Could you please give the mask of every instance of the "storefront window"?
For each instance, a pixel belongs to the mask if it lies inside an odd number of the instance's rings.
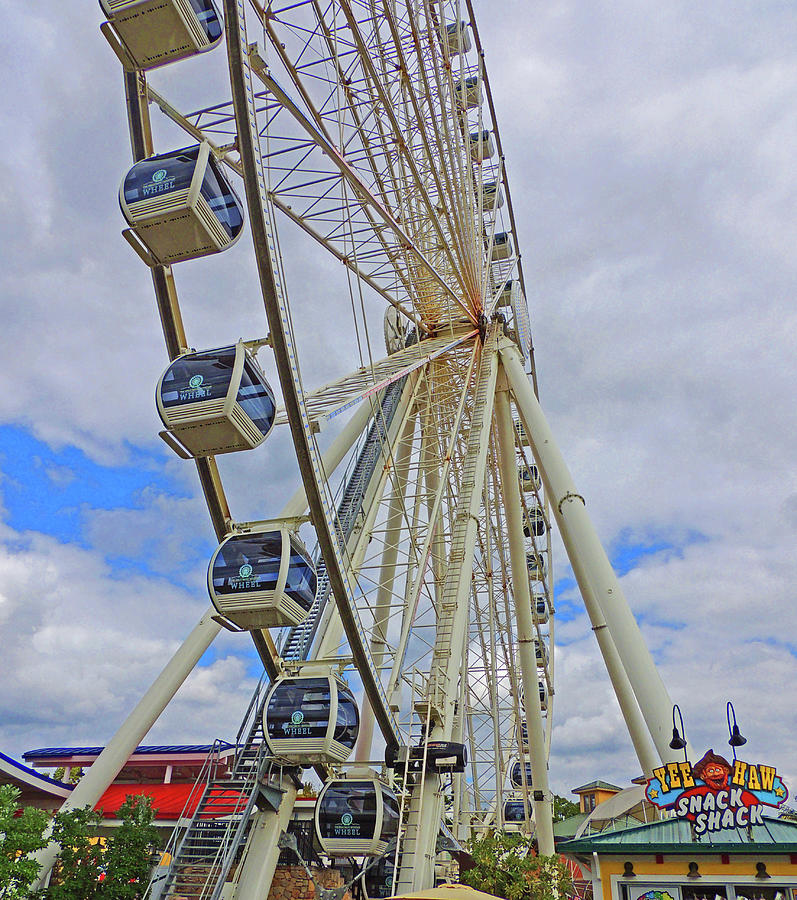
[[[734,885],[737,900],[790,900],[791,891],[786,887],[751,885]]]
[[[682,888],[683,900],[727,900],[726,885],[701,885],[697,886],[685,885]]]

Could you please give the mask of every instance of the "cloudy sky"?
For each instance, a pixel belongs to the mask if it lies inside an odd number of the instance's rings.
[[[794,472],[797,314],[793,300],[797,235],[797,11],[780,1],[485,2],[475,4],[503,137],[529,296],[543,405],[673,698],[681,707],[695,749],[726,747],[725,701],[732,698],[747,745],[745,755],[777,765],[787,783],[797,784],[797,731],[794,726],[797,479]],[[148,274],[123,241],[115,191],[130,159],[119,66],[99,33],[98,4],[6,1],[0,46],[3,185],[0,189],[2,345],[0,404],[0,751],[16,756],[33,747],[105,743],[207,606],[204,565],[215,543],[192,465],[177,460],[160,442],[152,391],[166,360]],[[596,777],[625,785],[638,771],[587,622],[562,560],[557,597],[557,688],[551,781],[560,793]],[[245,640],[224,633],[147,739],[151,742],[205,741],[233,736],[259,672]],[[247,234],[228,254],[175,268],[190,341],[196,347],[264,333]],[[223,466],[236,518],[275,515],[297,478],[286,436],[277,434],[257,452]],[[324,316],[330,262],[295,248],[287,263],[290,296],[308,312],[299,327],[319,360],[349,355]],[[195,106],[220,100],[224,60],[220,49],[192,85],[198,61],[188,61],[153,76],[154,86]]]

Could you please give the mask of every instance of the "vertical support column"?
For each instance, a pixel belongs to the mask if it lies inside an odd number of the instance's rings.
[[[524,707],[531,759],[533,803],[539,854],[551,856],[554,852],[554,841],[552,821],[552,801],[548,783],[545,737],[539,698],[538,677],[535,648],[535,638],[526,554],[521,518],[522,509],[515,454],[514,431],[506,382],[499,385],[495,403],[499,449],[499,463],[509,546],[518,640],[518,649],[524,692]]]
[[[283,779],[282,786],[284,793],[278,811],[266,811],[259,813],[252,825],[247,845],[247,849],[234,900],[262,900],[267,897],[269,892],[280,853],[278,842],[281,833],[286,830],[292,814],[297,794],[297,788],[291,779]]]
[[[629,680],[649,733],[662,761],[674,761],[674,752],[669,747],[668,727],[671,721],[672,702],[642,636],[638,625],[625,599],[616,576],[586,511],[584,499],[576,492],[574,483],[523,368],[517,349],[505,339],[500,348],[501,359],[514,397],[533,450],[568,556],[576,572],[579,566],[591,589],[583,598],[588,605],[597,602],[599,619],[604,617],[621,662]]]
[[[394,483],[385,524],[385,535],[374,614],[370,649],[375,667],[381,669],[384,659],[389,611],[391,607],[400,539],[405,515],[405,500],[413,435],[415,427],[415,415],[410,415],[401,431],[398,446],[394,448]],[[368,700],[364,698],[362,706],[359,734],[355,752],[355,761],[366,762],[370,759],[375,721],[373,711]]]
[[[429,716],[433,724],[426,739],[451,741],[460,677],[467,677],[463,664],[464,646],[469,618],[472,569],[487,461],[497,370],[497,357],[494,337],[490,336],[483,347],[478,376],[473,389],[473,406],[457,506],[453,520],[449,562],[438,608],[437,631],[425,701],[415,706],[422,720]],[[402,859],[397,888],[399,894],[427,888],[433,885],[436,844],[443,799],[438,776],[422,774],[412,792],[402,848]]]

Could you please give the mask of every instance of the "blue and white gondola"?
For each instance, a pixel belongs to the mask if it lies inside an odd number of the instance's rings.
[[[263,729],[266,742],[273,755],[306,766],[322,763],[344,762],[349,757],[355,745],[359,729],[359,711],[353,694],[344,681],[333,674],[323,675],[285,677],[278,679],[270,689],[263,712]]]
[[[274,425],[276,410],[274,393],[254,357],[248,353],[245,344],[240,341],[236,345],[182,355],[173,360],[159,380],[156,392],[157,410],[166,430],[160,436],[181,456],[187,459],[251,449],[261,444]]]
[[[515,761],[510,770],[510,781],[513,786],[519,787],[523,787],[523,770],[520,761]],[[532,769],[530,761],[526,761],[524,765],[525,767],[526,787],[532,788]]]
[[[538,504],[524,511],[523,524],[523,533],[526,538],[530,538],[533,536],[540,537],[544,535],[547,529],[547,525],[544,513],[542,509]]]
[[[537,466],[532,464],[530,465],[521,464],[518,468],[518,476],[521,489],[525,492],[539,491],[541,484],[541,480]],[[519,426],[522,430],[522,425]]]
[[[170,264],[219,252],[231,246],[240,236],[243,226],[243,207],[225,174],[211,153],[209,144],[205,143],[148,158],[137,163],[129,170],[120,187],[119,203],[133,234],[124,233],[144,259],[148,251],[151,258],[148,262]],[[136,246],[136,239],[145,249]]]
[[[268,530],[233,534],[224,539],[211,558],[208,570],[208,588],[211,600],[223,624],[236,629],[250,630],[299,624],[306,618],[314,599],[317,579],[314,565],[301,539],[285,525],[276,524]]]
[[[526,803],[523,799],[510,799],[505,801],[503,808],[503,819],[506,824],[513,824],[524,823],[527,819],[532,820],[532,808],[530,802]]]
[[[349,778],[331,780],[326,783],[317,800],[315,816],[316,835],[325,853],[330,856],[378,856],[385,852],[389,842],[397,836],[399,823],[399,804],[395,794],[374,775],[356,775],[352,773]]]

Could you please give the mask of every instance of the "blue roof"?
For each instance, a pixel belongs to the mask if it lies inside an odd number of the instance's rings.
[[[61,788],[72,790],[74,786],[70,784],[54,779],[26,766],[14,759],[0,752],[0,761],[4,762],[27,775],[39,780]]]
[[[231,749],[234,745],[224,741],[217,741],[216,744],[188,745],[140,745],[134,750],[134,754],[165,754],[169,755],[209,753],[215,748],[222,750]],[[23,759],[34,759],[57,758],[73,756],[98,756],[105,748],[101,746],[93,747],[57,747],[41,748],[24,752]]]

